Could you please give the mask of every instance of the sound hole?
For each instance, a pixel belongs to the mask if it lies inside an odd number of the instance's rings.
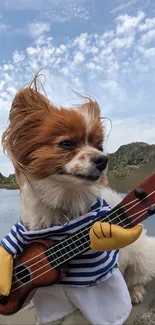
[[[29,282],[31,279],[31,274],[29,269],[24,265],[19,265],[18,267],[17,265],[16,272],[15,277],[16,275],[16,277],[20,282],[25,283]]]

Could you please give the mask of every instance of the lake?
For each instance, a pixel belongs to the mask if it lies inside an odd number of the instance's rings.
[[[10,190],[0,189],[0,241],[4,235],[8,232],[13,225],[20,217],[20,194],[19,190]],[[155,235],[155,216],[152,216],[144,222],[144,225],[150,235]],[[123,193],[122,196],[124,196]]]

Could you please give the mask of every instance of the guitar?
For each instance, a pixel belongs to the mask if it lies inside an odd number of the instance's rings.
[[[82,230],[78,231],[66,238],[55,244],[52,240],[39,240],[28,245],[19,256],[14,259],[14,263],[12,283],[12,287],[9,296],[0,296],[0,314],[7,315],[13,314],[20,310],[28,300],[32,298],[36,289],[40,287],[57,284],[67,272],[67,262],[77,256],[89,250],[90,248],[90,236],[89,238],[90,225]],[[155,213],[155,172],[137,187],[130,191],[120,203],[97,220],[108,222],[112,224],[117,224],[125,228],[130,228],[140,223]]]

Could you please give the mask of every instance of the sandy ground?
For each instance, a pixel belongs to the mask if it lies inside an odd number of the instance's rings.
[[[147,289],[147,293],[146,295],[143,303],[133,308],[129,318],[128,319],[125,323],[124,325],[128,325],[139,324],[144,325],[155,324],[153,320],[153,323],[151,317],[151,311],[153,311],[153,315],[155,315],[155,280],[148,285]],[[22,310],[16,314],[12,316],[0,316],[0,325],[35,325],[37,321],[37,319],[36,314],[34,309],[30,309],[32,310]],[[144,315],[144,317],[147,312],[149,316],[147,318],[146,323],[144,319],[138,323],[138,315]],[[85,324],[81,323],[80,317],[79,319],[79,323],[76,325],[86,325],[86,322]],[[68,322],[65,324],[72,325],[72,323]],[[54,325],[61,324],[56,322],[56,324]]]

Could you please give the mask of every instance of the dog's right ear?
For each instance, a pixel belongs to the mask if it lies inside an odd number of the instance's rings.
[[[88,98],[86,98],[87,100],[87,102],[83,104],[78,107],[78,111],[85,116],[89,116],[89,120],[91,117],[92,121],[98,119],[99,121],[100,117],[100,108],[97,102],[92,100]]]

